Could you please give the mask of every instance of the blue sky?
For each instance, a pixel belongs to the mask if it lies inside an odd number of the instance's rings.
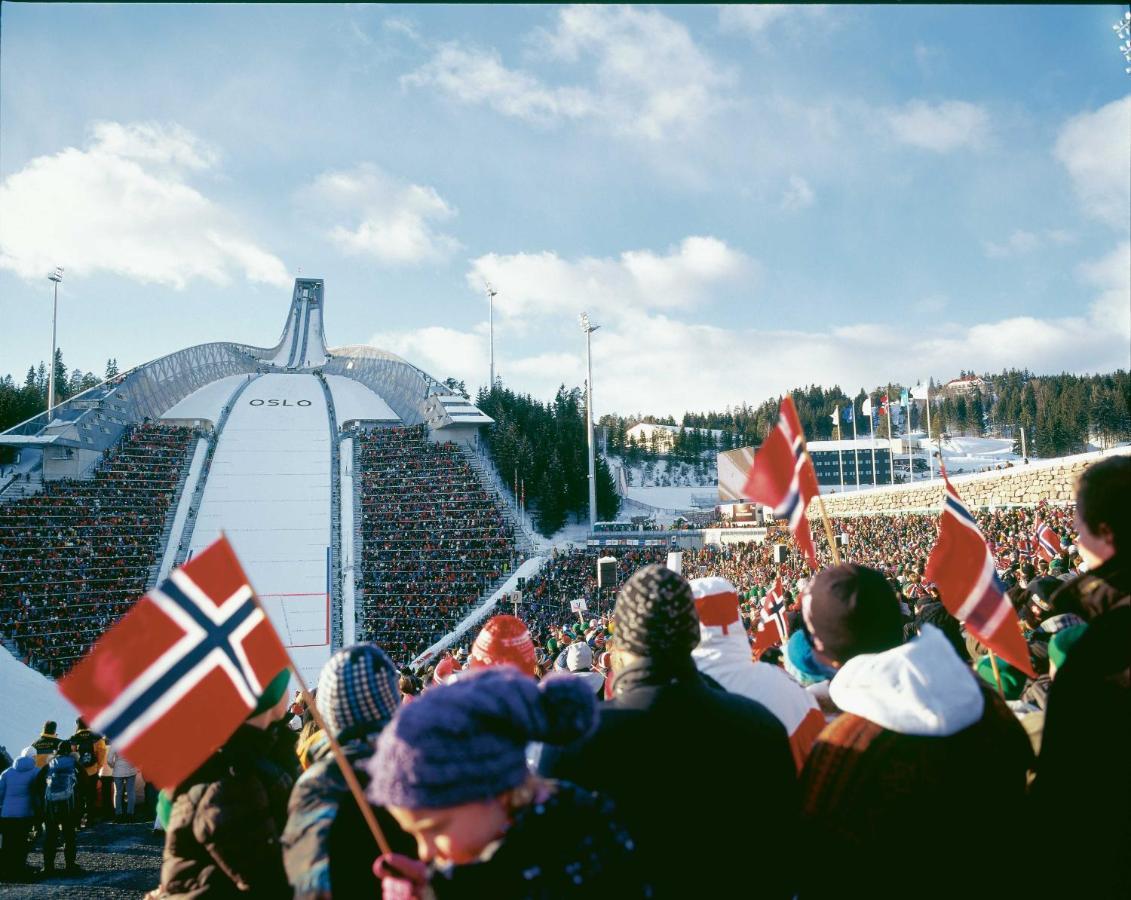
[[[0,43],[0,371],[20,374],[50,350],[49,269],[66,267],[59,339],[69,364],[99,371],[109,355],[129,366],[194,343],[224,338],[268,345],[278,337],[295,274],[326,278],[330,343],[373,343],[401,354],[439,377],[487,380],[485,277],[496,286],[496,366],[507,384],[543,397],[584,377],[578,311],[603,324],[593,341],[597,411],[670,413],[754,402],[801,383],[872,385],[1017,365],[1040,371],[1105,371],[1131,363],[1131,83],[1111,28],[1122,7],[986,7],[115,6],[3,4]]]

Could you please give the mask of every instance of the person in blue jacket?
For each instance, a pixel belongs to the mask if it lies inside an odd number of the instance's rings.
[[[27,747],[12,765],[0,774],[0,833],[4,842],[0,854],[0,878],[10,881],[24,881],[36,873],[27,864],[28,838],[31,827],[39,811],[33,787],[40,768],[35,764],[35,747]]]
[[[46,831],[44,843],[44,874],[49,875],[55,871],[55,858],[61,831],[66,869],[70,873],[81,871],[75,860],[76,854],[75,835],[77,820],[78,767],[69,741],[61,741],[55,756],[47,766],[44,794],[44,819],[46,823]]]

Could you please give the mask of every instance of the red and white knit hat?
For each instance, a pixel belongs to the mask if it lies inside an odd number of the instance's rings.
[[[739,601],[735,586],[725,578],[717,576],[709,576],[690,580],[693,597],[701,625],[711,627],[721,627],[724,634],[728,633],[730,626],[740,626]]]
[[[512,615],[502,614],[489,619],[478,635],[471,649],[469,668],[474,669],[506,664],[514,666],[525,674],[534,677],[536,673],[536,658],[534,645],[529,632],[522,620]]]
[[[448,655],[438,663],[434,671],[432,680],[434,685],[442,685],[448,683],[454,675],[462,670],[462,668],[456,659]]]

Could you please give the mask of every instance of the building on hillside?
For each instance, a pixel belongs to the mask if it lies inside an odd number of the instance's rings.
[[[943,392],[951,395],[964,394],[971,394],[976,390],[984,394],[989,394],[989,385],[986,381],[975,375],[967,376],[953,379],[945,384],[942,389]]]
[[[859,481],[862,486],[873,484],[873,461],[872,444],[870,440],[844,440],[840,441],[813,441],[806,445],[812,459],[819,484],[840,486],[841,480],[841,465],[843,460],[843,481],[846,486],[857,484],[856,468],[859,464]],[[898,439],[875,439],[875,484],[892,484],[891,451],[899,455],[902,446],[906,454],[905,443]]]
[[[635,439],[636,443],[646,448],[650,448],[653,436],[655,436],[657,453],[670,453],[681,430],[681,426],[647,423],[641,422],[626,430],[625,440]],[[684,428],[685,433],[689,434],[695,430],[702,436],[711,436],[717,444],[721,445],[726,432],[718,429],[706,429]]]

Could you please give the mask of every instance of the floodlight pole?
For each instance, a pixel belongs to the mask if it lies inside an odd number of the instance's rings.
[[[593,409],[593,396],[591,350],[591,334],[601,326],[595,326],[591,324],[587,313],[583,312],[579,318],[580,325],[586,336],[587,376],[586,417],[587,421],[588,455],[589,528],[592,532],[596,522],[595,460],[595,451]]]
[[[494,349],[493,326],[493,301],[498,292],[487,281],[486,286],[486,290],[489,300],[489,340],[490,362],[490,374],[489,393],[493,392],[495,385],[495,370]]]
[[[49,425],[55,401],[55,386],[57,319],[58,284],[63,280],[63,267],[58,267],[46,277],[53,282],[53,308],[52,331],[52,346],[48,372],[47,413],[47,421]]]

